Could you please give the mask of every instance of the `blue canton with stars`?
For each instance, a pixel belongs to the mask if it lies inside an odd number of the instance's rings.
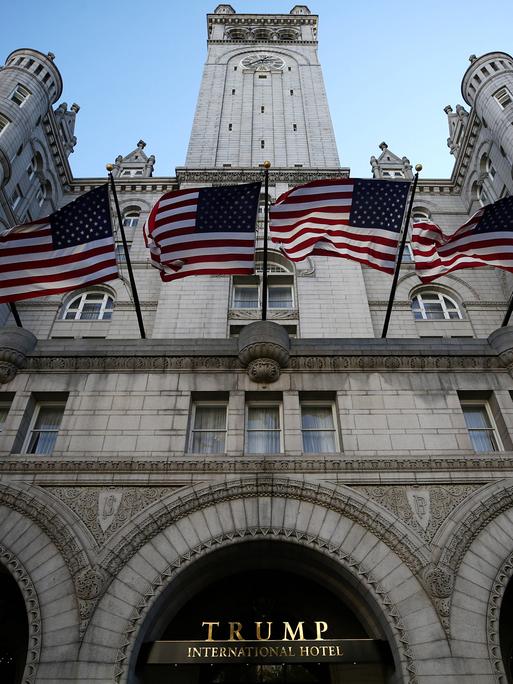
[[[485,206],[483,214],[479,222],[474,231],[476,233],[483,233],[505,231],[513,231],[513,196],[511,196],[500,200],[491,205]]]
[[[109,207],[108,186],[106,184],[85,194],[51,215],[50,220],[52,235],[52,245],[56,249],[70,248],[112,236],[112,226]]]
[[[244,184],[246,185],[206,188],[199,189],[196,219],[196,232],[255,232],[256,218],[261,187],[261,183]]]
[[[362,228],[391,230],[398,233],[401,229],[406,201],[411,183],[404,181],[365,180],[355,179],[352,200],[349,225]]]

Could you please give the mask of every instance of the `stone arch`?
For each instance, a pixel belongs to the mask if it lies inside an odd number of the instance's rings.
[[[473,650],[476,654],[474,661],[475,672],[481,672],[479,682],[499,682],[506,684],[507,679],[502,662],[499,632],[500,607],[513,572],[513,484],[510,479],[507,483],[493,484],[478,490],[468,502],[464,502],[454,512],[456,519],[448,522],[446,532],[433,540],[437,547],[445,546],[440,556],[440,562],[453,573],[449,624],[455,653]]]
[[[216,62],[218,64],[228,63],[234,58],[253,52],[271,52],[280,55],[285,58],[293,58],[297,65],[303,65],[308,63],[305,58],[305,55],[303,54],[297,49],[291,46],[286,49],[278,45],[270,43],[264,47],[254,44],[238,45],[228,50],[219,56]]]
[[[19,482],[18,486],[0,484],[0,505],[18,512],[25,518],[29,520],[46,534],[59,551],[71,575],[74,575],[84,568],[89,566],[88,558],[84,549],[93,541],[91,536],[72,513],[52,500],[41,489],[38,498],[34,497],[33,488]],[[71,531],[79,528],[83,535],[82,539]]]
[[[19,589],[25,604],[28,623],[28,644],[27,657],[22,679],[23,684],[34,684],[41,653],[41,632],[42,622],[40,606],[36,590],[32,581],[26,569],[19,559],[9,550],[0,543],[0,564],[3,565],[14,579]]]
[[[108,549],[100,564],[113,577],[152,536],[194,512],[218,503],[250,497],[282,497],[287,500],[300,501],[324,507],[334,513],[340,514],[370,530],[378,538],[385,541],[414,573],[430,563],[430,553],[424,540],[411,528],[395,517],[386,509],[371,499],[348,487],[331,488],[298,481],[264,476],[257,479],[236,479],[217,485],[184,489],[147,508],[118,531],[110,541]]]
[[[136,520],[130,534],[126,529],[116,540],[102,563],[104,570],[114,577],[99,601],[86,631],[79,667],[87,672],[88,658],[101,644],[102,662],[95,661],[98,675],[106,680],[122,683],[128,682],[129,663],[144,619],[167,584],[190,563],[216,549],[229,544],[265,538],[305,545],[332,558],[357,582],[362,582],[383,614],[392,633],[401,674],[397,681],[416,683],[409,637],[418,644],[416,657],[426,661],[432,658],[432,644],[436,643],[437,657],[448,657],[447,641],[436,612],[417,575],[427,562],[427,551],[412,541],[416,536],[404,525],[390,532],[393,525],[380,508],[359,496],[350,501],[333,490],[296,481],[282,481],[264,477],[263,481],[250,479],[218,484],[177,494],[172,501],[161,501],[161,515],[155,506],[144,523]],[[429,624],[431,636],[429,648],[422,638],[413,634],[422,624]],[[106,630],[121,637],[105,647],[100,636]],[[363,515],[355,514],[357,507]]]
[[[15,506],[8,508],[0,503],[0,517],[4,531],[0,551],[0,561],[10,569],[25,599],[29,621],[29,652],[23,682],[28,684],[40,680],[56,680],[61,667],[72,666],[78,655],[78,635],[79,613],[72,577],[68,566],[58,546],[50,537],[45,529],[44,512],[37,521],[22,510],[25,506]]]

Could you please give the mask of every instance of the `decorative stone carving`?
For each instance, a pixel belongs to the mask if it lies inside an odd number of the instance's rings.
[[[245,326],[239,336],[239,359],[242,365],[246,366],[249,377],[255,382],[263,383],[276,381],[280,375],[280,369],[287,366],[289,358],[289,340],[287,331],[281,325],[268,321],[258,321]]]
[[[498,329],[491,333],[488,339],[490,345],[497,353],[506,368],[507,367],[511,374],[513,367],[513,326],[509,325]]]
[[[11,326],[6,326],[0,329],[0,384],[7,383],[14,379],[18,370],[24,366],[26,357],[34,348],[37,342],[37,338],[29,331],[23,328]]]
[[[513,555],[510,555],[504,562],[501,567],[494,580],[488,603],[487,616],[487,635],[489,652],[493,665],[493,671],[497,673],[497,681],[501,684],[507,684],[508,680],[504,668],[500,643],[500,635],[499,631],[500,619],[500,610],[505,591],[513,575]]]
[[[431,594],[432,599],[437,611],[442,625],[449,638],[450,636],[450,620],[449,620],[451,604],[452,594],[454,586],[454,575],[450,568],[439,566],[429,568],[424,574],[424,578]]]
[[[76,575],[74,579],[75,582],[76,592],[79,599],[84,599],[88,600],[96,598],[100,595],[104,581],[104,575],[99,568],[90,568],[85,569]]]
[[[431,515],[430,508],[430,492],[426,489],[408,489],[406,492],[406,497],[412,511],[415,520],[425,531],[428,527]]]
[[[57,486],[46,489],[72,509],[84,523],[100,546],[124,524],[146,507],[167,496],[178,489],[178,487],[122,487],[105,489],[101,487],[61,487]]]
[[[431,541],[438,528],[456,506],[483,485],[469,485],[430,485],[422,488],[390,485],[386,486],[360,486],[354,487],[389,510],[400,519],[409,525],[424,537],[427,541]]]

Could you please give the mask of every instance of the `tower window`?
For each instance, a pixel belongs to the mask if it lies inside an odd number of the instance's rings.
[[[295,122],[293,125],[293,131],[297,131],[297,125]]]
[[[259,74],[258,78],[261,79],[267,79],[267,75]]]
[[[292,70],[290,66],[288,67],[288,71],[291,71]]]
[[[18,84],[12,93],[10,97],[11,101],[12,101],[19,106],[21,106],[29,96],[31,94],[29,90],[21,84]]]
[[[265,142],[266,141],[262,140],[261,139],[260,144],[261,149],[264,149],[265,147]]]
[[[292,96],[294,94],[294,90],[292,89],[290,89],[290,95]]]
[[[234,66],[233,69],[235,71],[237,71],[237,66]]]
[[[261,108],[261,113],[264,113],[265,111],[265,106],[262,105]]]
[[[233,125],[232,127],[232,123],[229,123],[228,126],[228,130],[231,131],[232,131]]]
[[[234,95],[236,91],[235,89],[232,89],[231,94]]]
[[[495,92],[493,96],[496,100],[501,108],[503,109],[510,104],[513,100],[511,93],[507,87],[503,87]]]
[[[0,133],[5,129],[10,122],[10,120],[4,115],[0,114]]]

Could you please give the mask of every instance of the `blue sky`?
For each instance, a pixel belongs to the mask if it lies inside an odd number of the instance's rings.
[[[132,150],[141,137],[147,142],[146,153],[156,155],[156,175],[170,175],[184,162],[206,51],[206,13],[214,10],[217,2],[164,0],[83,0],[79,2],[27,0],[2,7],[2,24],[10,29],[2,32],[0,58],[2,62],[12,50],[23,46],[54,53],[65,84],[61,101],[80,103],[76,132],[79,142],[70,160],[75,177],[104,175],[105,163]],[[380,153],[379,142],[386,141],[392,151],[424,165],[423,178],[442,178],[450,176],[453,160],[446,145],[448,131],[443,106],[463,103],[460,91],[461,79],[468,65],[468,55],[500,50],[513,53],[513,1],[497,0],[490,4],[475,0],[431,0],[425,3],[401,0],[312,0],[306,4],[320,16],[319,51],[342,166],[349,166],[353,176],[370,176],[369,157]],[[238,0],[231,3],[238,12],[288,13],[295,2]]]

